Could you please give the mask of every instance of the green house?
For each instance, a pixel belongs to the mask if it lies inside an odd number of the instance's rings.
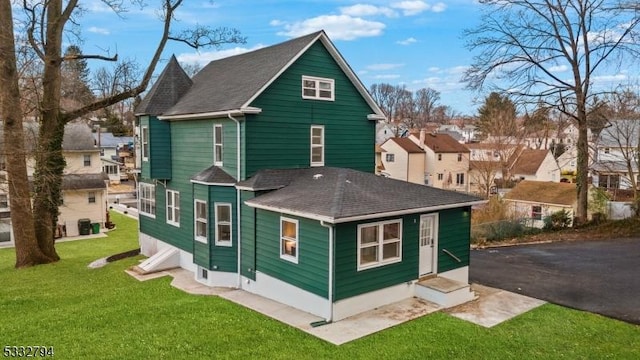
[[[196,280],[206,285],[240,288],[334,321],[392,302],[418,295],[447,307],[473,298],[468,285],[470,207],[482,201],[469,195],[388,179],[374,175],[375,123],[385,116],[325,33],[321,31],[269,47],[212,62],[190,79],[173,57],[136,110],[139,119],[142,166],[139,188],[140,238],[142,253],[150,257],[138,267],[145,273],[178,266],[192,271]]]

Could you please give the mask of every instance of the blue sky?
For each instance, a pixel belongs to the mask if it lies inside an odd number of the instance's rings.
[[[205,49],[198,52],[180,43],[169,43],[163,55],[164,61],[174,53],[181,63],[199,63],[203,65],[215,59],[271,45],[321,29],[325,30],[343,56],[367,87],[374,83],[404,84],[410,91],[428,87],[441,92],[441,104],[450,106],[459,114],[475,115],[478,107],[478,99],[482,100],[486,94],[465,90],[459,78],[472,61],[472,54],[464,47],[463,30],[475,26],[480,20],[481,12],[476,0],[401,0],[397,1],[359,0],[317,0],[295,1],[267,0],[233,1],[185,0],[176,17],[175,30],[199,24],[215,27],[223,26],[237,28],[247,39],[247,44],[227,45],[218,50]],[[90,0],[82,2],[86,11],[79,20],[84,41],[81,46],[86,54],[107,52],[112,55],[118,51],[120,58],[132,58],[143,64],[147,63],[157,44],[162,25],[153,6],[157,1],[149,0],[149,6],[143,9],[133,8],[122,17],[117,17],[98,0]],[[610,74],[610,81],[621,81],[625,74]],[[95,69],[106,64],[93,61],[89,65]]]

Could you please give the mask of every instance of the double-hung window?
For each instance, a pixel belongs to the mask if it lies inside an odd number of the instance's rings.
[[[96,203],[96,192],[90,191],[92,192],[88,192],[88,203]]]
[[[302,76],[302,95],[303,99],[307,99],[324,100],[333,101],[335,98],[335,85],[333,79],[323,78],[307,76]]]
[[[313,125],[315,126],[311,126],[311,136],[310,140],[311,146],[311,153],[310,166],[324,166],[324,126],[317,126]]]
[[[172,190],[166,190],[166,220],[168,224],[179,227],[180,225],[180,196],[178,191]]]
[[[386,154],[386,161],[389,162],[393,162],[395,161],[395,157],[394,154]]]
[[[139,200],[140,204],[139,209],[139,213],[150,217],[155,217],[156,210],[155,205],[155,185],[144,183],[139,183]]]
[[[214,125],[214,132],[213,136],[214,144],[214,166],[223,166],[223,130],[222,125]]]
[[[200,200],[194,200],[194,236],[195,240],[205,243],[207,243],[208,237],[208,225],[207,218],[208,220],[207,202]]]
[[[89,154],[84,154],[83,157],[83,163],[84,167],[90,167],[91,165],[91,155]]]
[[[298,263],[298,255],[299,251],[298,240],[298,226],[299,224],[297,220],[281,217],[280,226],[280,258],[296,263]]]
[[[231,246],[232,244],[231,238],[232,220],[232,208],[231,204],[225,203],[215,203],[215,220],[216,228],[215,241],[215,245],[222,246]]]
[[[465,174],[463,173],[459,173],[457,174],[456,175],[456,185],[464,185],[465,183]]]
[[[149,155],[149,131],[148,127],[145,126],[141,128],[141,129],[142,159],[144,161],[148,161]]]
[[[402,224],[400,219],[376,223],[362,224],[358,226],[358,271],[389,264],[401,261],[402,243]]]

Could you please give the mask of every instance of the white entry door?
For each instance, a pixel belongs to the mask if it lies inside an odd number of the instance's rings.
[[[434,252],[436,248],[437,236],[437,215],[434,214],[430,215],[423,215],[420,217],[419,236],[419,276],[434,273],[434,267],[435,263],[434,258]]]

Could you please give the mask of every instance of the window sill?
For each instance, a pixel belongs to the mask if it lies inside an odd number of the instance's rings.
[[[201,243],[206,244],[207,244],[207,239],[205,238],[199,237],[195,237],[194,240]]]
[[[295,257],[287,255],[280,255],[280,259],[297,264],[298,264],[298,259]]]
[[[385,262],[375,263],[371,264],[362,266],[358,266],[357,271],[362,271],[376,268],[392,264],[401,262],[403,258],[395,258],[384,261]]]
[[[153,214],[150,214],[143,212],[140,211],[139,214],[144,216],[147,217],[155,219],[157,217]]]

